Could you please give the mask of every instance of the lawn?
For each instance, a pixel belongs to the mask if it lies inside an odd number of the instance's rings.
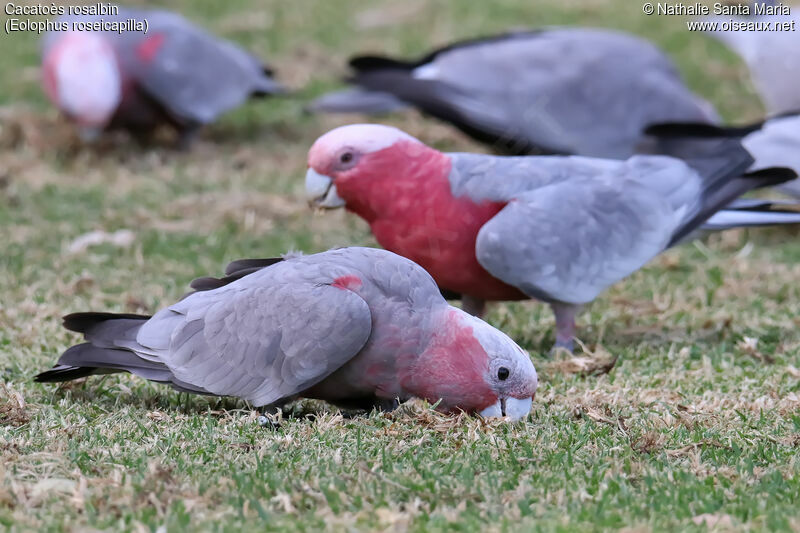
[[[729,231],[669,251],[600,297],[579,319],[580,337],[585,344],[575,357],[544,357],[554,337],[551,311],[535,302],[494,305],[487,318],[530,351],[542,380],[531,417],[515,426],[466,416],[448,417],[414,402],[393,413],[347,417],[320,402],[300,402],[278,430],[259,428],[254,411],[241,402],[184,395],[124,374],[56,386],[31,381],[79,337],[60,328],[62,314],[86,310],[150,313],[182,296],[192,278],[221,272],[227,260],[271,256],[293,249],[314,252],[349,244],[376,245],[365,224],[343,212],[313,214],[302,195],[306,151],[317,136],[335,126],[359,120],[357,116],[315,117],[302,113],[305,102],[338,84],[348,55],[362,51],[414,55],[450,40],[524,26],[579,24],[621,28],[656,40],[677,62],[690,85],[732,121],[756,119],[763,113],[742,65],[721,46],[702,35],[688,33],[681,17],[643,16],[640,4],[624,0],[466,2],[462,0],[260,1],[179,0],[168,6],[270,60],[282,81],[299,90],[292,98],[256,101],[208,128],[190,154],[170,149],[168,141],[146,146],[115,136],[90,149],[79,145],[72,131],[46,103],[39,87],[37,35],[4,35],[0,77],[0,527],[10,531],[257,531],[270,530],[559,531],[621,529],[631,531],[800,530],[800,320],[800,242],[796,230]],[[411,112],[384,119],[437,147],[449,150],[484,150],[446,126]],[[127,230],[118,241],[83,246],[81,235]]]

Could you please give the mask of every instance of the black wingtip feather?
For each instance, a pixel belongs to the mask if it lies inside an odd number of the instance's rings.
[[[250,270],[256,268],[264,268],[283,261],[283,257],[272,257],[274,258],[252,259],[242,259],[233,261],[228,264],[225,269],[225,275],[231,275],[243,270]]]
[[[98,312],[81,312],[69,314],[63,317],[63,327],[69,330],[81,333],[85,333],[89,327],[108,320],[123,319],[133,319],[148,320],[152,317],[150,315]]]
[[[742,177],[746,178],[759,180],[764,183],[757,186],[759,187],[765,187],[778,185],[792,180],[798,177],[797,171],[787,167],[769,167],[759,170],[745,173]]]
[[[359,56],[351,58],[348,63],[351,68],[359,72],[365,72],[388,69],[399,70],[411,70],[417,66],[417,62],[411,62],[394,59],[382,56]]]
[[[44,383],[48,383],[68,381],[85,377],[92,375],[97,369],[93,367],[80,367],[61,365],[55,365],[52,369],[39,373],[33,378],[35,382]]]
[[[196,291],[204,291],[213,290],[224,286],[253,273],[280,262],[285,259],[278,257],[277,258],[249,259],[236,260],[228,264],[225,270],[225,276],[220,278],[210,277],[203,277],[195,279],[190,283],[190,287]]]
[[[699,123],[685,123],[681,122],[671,123],[654,124],[647,127],[643,132],[647,135],[663,138],[678,138],[682,137],[691,138],[715,138],[719,137],[730,138],[740,138],[759,130],[764,126],[765,121],[757,122],[740,126],[719,126],[711,124]]]

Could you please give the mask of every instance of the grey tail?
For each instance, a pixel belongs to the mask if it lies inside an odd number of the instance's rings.
[[[704,138],[699,146],[695,147],[689,157],[681,158],[698,173],[702,180],[702,197],[700,209],[676,231],[670,244],[674,244],[696,229],[717,212],[743,194],[754,189],[780,184],[795,178],[797,173],[788,168],[770,168],[748,173],[747,169],[755,162],[753,158],[737,139],[729,138]]]
[[[387,114],[408,108],[409,104],[401,100],[388,92],[376,91],[356,87],[323,94],[305,107],[306,111],[313,113],[350,113]]]
[[[670,246],[678,242],[702,225],[710,220],[709,225],[705,229],[724,229],[743,226],[756,226],[795,223],[792,216],[774,214],[770,217],[753,215],[754,211],[742,211],[736,216],[731,216],[736,210],[726,210],[725,207],[741,195],[751,190],[778,185],[796,178],[797,174],[792,169],[780,167],[772,167],[745,174],[734,173],[732,179],[729,175],[726,179],[704,182],[705,187],[702,206],[698,213],[683,225],[673,236]]]
[[[252,96],[257,97],[263,97],[277,95],[288,94],[290,91],[284,86],[277,82],[267,75],[266,74],[259,79],[258,83],[252,92]]]
[[[137,356],[134,352],[116,345],[125,340],[134,341],[139,328],[151,317],[145,315],[127,314],[97,313],[90,312],[70,314],[64,317],[63,322],[64,327],[70,330],[83,333],[88,342],[71,347],[63,353],[54,367],[34,377],[36,382],[56,382],[73,380],[91,375],[127,371],[155,381],[165,381],[171,374],[165,365],[147,360]]]
[[[206,390],[184,382],[176,378],[165,364],[139,356],[130,346],[136,346],[136,336],[141,327],[151,316],[133,314],[118,314],[98,312],[86,312],[67,315],[63,320],[64,327],[70,330],[83,333],[87,342],[70,347],[60,357],[54,367],[35,376],[35,382],[60,382],[73,380],[93,375],[123,372],[128,372],[151,381],[167,384],[179,391],[202,394],[210,394]]]

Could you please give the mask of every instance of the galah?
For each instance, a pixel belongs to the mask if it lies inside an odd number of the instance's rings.
[[[82,137],[93,140],[103,129],[123,128],[138,132],[148,132],[162,124],[170,124],[178,130],[181,144],[187,145],[200,127],[213,121],[222,113],[242,104],[251,96],[261,96],[283,92],[282,87],[271,78],[271,69],[259,60],[230,42],[211,35],[177,14],[165,11],[120,8],[117,16],[63,16],[58,20],[69,24],[69,31],[50,32],[45,37],[43,45],[43,85],[51,101],[79,127]],[[76,21],[86,23],[96,20],[148,20],[148,32],[81,31],[71,24]]]
[[[573,156],[496,156],[480,154],[439,152],[399,129],[382,125],[360,124],[337,128],[320,137],[309,150],[305,192],[312,205],[325,208],[345,207],[365,219],[381,246],[410,259],[425,268],[442,288],[461,294],[465,308],[480,315],[487,300],[515,300],[535,298],[549,302],[556,316],[556,346],[571,349],[575,316],[581,306],[594,300],[604,289],[635,271],[664,250],[687,236],[726,204],[748,190],[797,177],[788,169],[766,170],[754,176],[739,176],[754,161],[737,141],[721,140],[715,152],[708,149],[703,159],[685,161],[660,155],[636,155],[624,161]]]
[[[800,174],[800,113],[795,112],[781,115],[748,125],[731,127],[720,127],[703,124],[688,124],[680,123],[659,125],[651,127],[647,131],[656,141],[651,150],[683,158],[688,154],[692,154],[695,147],[703,143],[702,139],[734,138],[740,140],[742,144],[753,156],[755,161],[749,170],[755,171],[770,167],[789,167]],[[778,190],[800,199],[800,180],[793,180],[778,186]]]
[[[753,6],[750,11],[753,15],[759,9],[767,14],[743,18],[723,15],[706,18],[699,23],[706,23],[706,32],[723,43],[742,58],[748,68],[751,79],[761,98],[769,114],[773,115],[800,110],[800,29],[798,25],[800,18],[797,13],[797,8],[782,3],[778,6],[757,8]],[[786,29],[778,31],[778,27]]]
[[[193,284],[197,291],[151,316],[102,313],[79,313],[65,316],[64,327],[84,334],[86,342],[72,347],[60,357],[55,367],[36,376],[39,382],[65,381],[91,375],[126,371],[185,392],[243,398],[255,406],[275,406],[299,397],[321,399],[343,407],[391,409],[406,398],[417,397],[438,403],[438,409],[448,412],[459,410],[518,419],[529,413],[538,382],[530,357],[506,335],[481,320],[447,304],[432,278],[415,263],[385,250],[353,247],[282,260],[248,260],[231,263],[224,279],[202,278]]]
[[[534,31],[518,32],[455,43],[434,51],[414,62],[369,56],[353,58],[350,62],[353,73],[349,80],[357,89],[325,95],[311,104],[311,110],[331,112],[378,112],[395,110],[406,104],[452,124],[477,140],[514,154],[571,154],[622,159],[633,155],[643,129],[650,124],[669,122],[715,122],[718,118],[711,105],[689,90],[671,60],[652,43],[632,35],[603,29],[555,27]]]

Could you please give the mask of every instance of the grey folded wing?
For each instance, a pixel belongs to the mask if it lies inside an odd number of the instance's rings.
[[[249,53],[226,41],[209,34],[175,14],[163,12],[151,12],[147,15],[151,26],[145,41],[127,41],[137,46],[124,50],[124,61],[141,87],[178,118],[191,123],[204,124],[211,122],[220,114],[241,104],[253,94],[279,92],[282,88],[267,75],[268,69]],[[154,54],[145,61],[141,56],[142,46],[146,46],[147,41],[153,42]]]
[[[140,330],[135,342],[127,346],[140,356],[163,362],[178,379],[215,394],[241,397],[257,405],[266,405],[297,394],[319,382],[346,363],[360,351],[371,334],[371,315],[367,303],[353,292],[318,283],[283,283],[260,286],[251,279],[260,275],[254,274],[217,290],[194,293],[176,304],[159,312]]]
[[[669,245],[673,235],[698,208],[697,180],[690,169],[680,161],[663,158],[633,162],[619,162],[617,170],[607,170],[592,177],[582,177],[555,182],[518,195],[480,229],[476,242],[476,255],[480,264],[494,276],[532,296],[547,301],[558,301],[578,304],[590,302],[607,287],[639,269]],[[651,169],[640,168],[638,164],[651,165]]]

